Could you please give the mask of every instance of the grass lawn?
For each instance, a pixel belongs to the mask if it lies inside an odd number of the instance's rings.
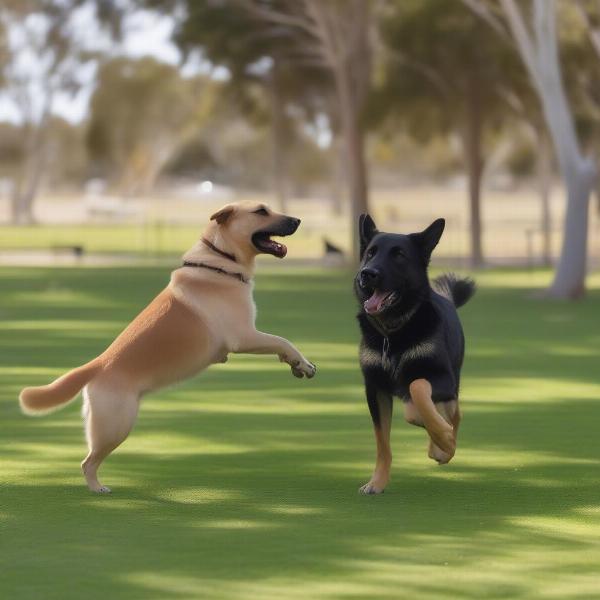
[[[245,600],[363,598],[450,599],[513,598],[600,599],[600,289],[578,304],[546,303],[530,299],[530,286],[544,284],[547,273],[482,273],[478,296],[461,312],[468,340],[462,401],[464,415],[457,456],[448,467],[438,467],[427,458],[425,432],[405,424],[398,413],[392,438],[395,457],[392,482],[383,497],[361,497],[356,492],[372,470],[374,443],[356,359],[357,330],[349,275],[321,271],[259,272],[256,284],[259,328],[291,338],[320,369],[315,380],[297,380],[273,357],[235,357],[188,382],[145,398],[136,430],[102,467],[101,479],[113,488],[112,496],[93,496],[84,486],[78,467],[85,451],[77,401],[59,413],[37,420],[20,415],[16,398],[21,386],[44,382],[98,354],[165,282],[169,271],[160,268],[112,269],[4,269],[0,273],[0,597],[14,600],[231,598]]]

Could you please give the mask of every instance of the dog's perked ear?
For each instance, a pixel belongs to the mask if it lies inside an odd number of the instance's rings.
[[[362,259],[364,253],[371,240],[378,232],[375,224],[372,218],[367,214],[361,214],[359,218],[359,227],[360,249],[360,258]]]
[[[423,231],[419,233],[410,234],[410,238],[418,245],[426,262],[428,264],[432,253],[437,245],[443,233],[445,226],[445,219],[439,218]]]
[[[227,205],[215,213],[210,217],[210,220],[216,220],[219,225],[220,225],[226,222],[234,212],[234,207],[230,205]]]

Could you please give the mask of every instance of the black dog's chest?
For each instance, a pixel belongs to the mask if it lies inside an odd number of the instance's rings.
[[[392,380],[397,380],[402,378],[403,373],[408,365],[413,361],[424,357],[427,344],[414,344],[398,343],[398,341],[391,341],[385,337],[381,337],[378,339],[373,339],[364,342],[361,352],[361,363],[364,368],[381,370]]]
[[[402,380],[405,372],[410,369],[411,363],[431,357],[435,351],[435,347],[433,341],[424,340],[417,343],[408,344],[391,341],[387,338],[383,338],[381,345],[380,356],[380,363],[381,367],[392,380]]]
[[[410,324],[401,331],[386,337],[363,321],[363,337],[360,356],[362,369],[366,379],[372,382],[381,389],[385,389],[394,395],[406,400],[410,399],[409,387],[412,382],[422,378],[427,380],[432,384],[434,401],[455,398],[458,390],[458,364],[454,366],[450,358],[441,323],[435,319],[428,318]]]

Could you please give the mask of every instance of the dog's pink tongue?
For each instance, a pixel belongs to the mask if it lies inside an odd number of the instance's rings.
[[[379,310],[384,300],[386,299],[390,292],[375,290],[371,297],[364,302],[364,307],[365,311],[369,314],[377,313]]]

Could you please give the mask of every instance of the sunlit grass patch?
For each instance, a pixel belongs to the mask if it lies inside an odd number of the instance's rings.
[[[0,587],[3,598],[63,600],[67,598],[171,599],[192,598],[250,600],[400,598],[422,599],[537,598],[576,599],[600,597],[597,575],[600,556],[600,460],[597,425],[600,420],[600,320],[600,277],[591,277],[593,290],[582,303],[540,302],[531,293],[550,279],[550,272],[492,271],[478,274],[479,293],[461,312],[468,341],[462,385],[462,421],[457,456],[446,468],[428,460],[426,433],[403,422],[401,403],[396,403],[392,440],[394,459],[391,483],[383,497],[359,497],[356,489],[370,477],[375,450],[357,359],[356,303],[351,296],[351,272],[264,270],[261,265],[256,283],[259,328],[291,338],[319,368],[315,380],[297,380],[275,356],[236,356],[193,379],[144,397],[138,422],[129,439],[105,462],[100,475],[114,490],[108,498],[92,495],[83,485],[79,464],[86,452],[78,400],[55,415],[33,420],[21,415],[16,398],[21,386],[46,382],[98,354],[167,281],[168,269],[0,269]]]

